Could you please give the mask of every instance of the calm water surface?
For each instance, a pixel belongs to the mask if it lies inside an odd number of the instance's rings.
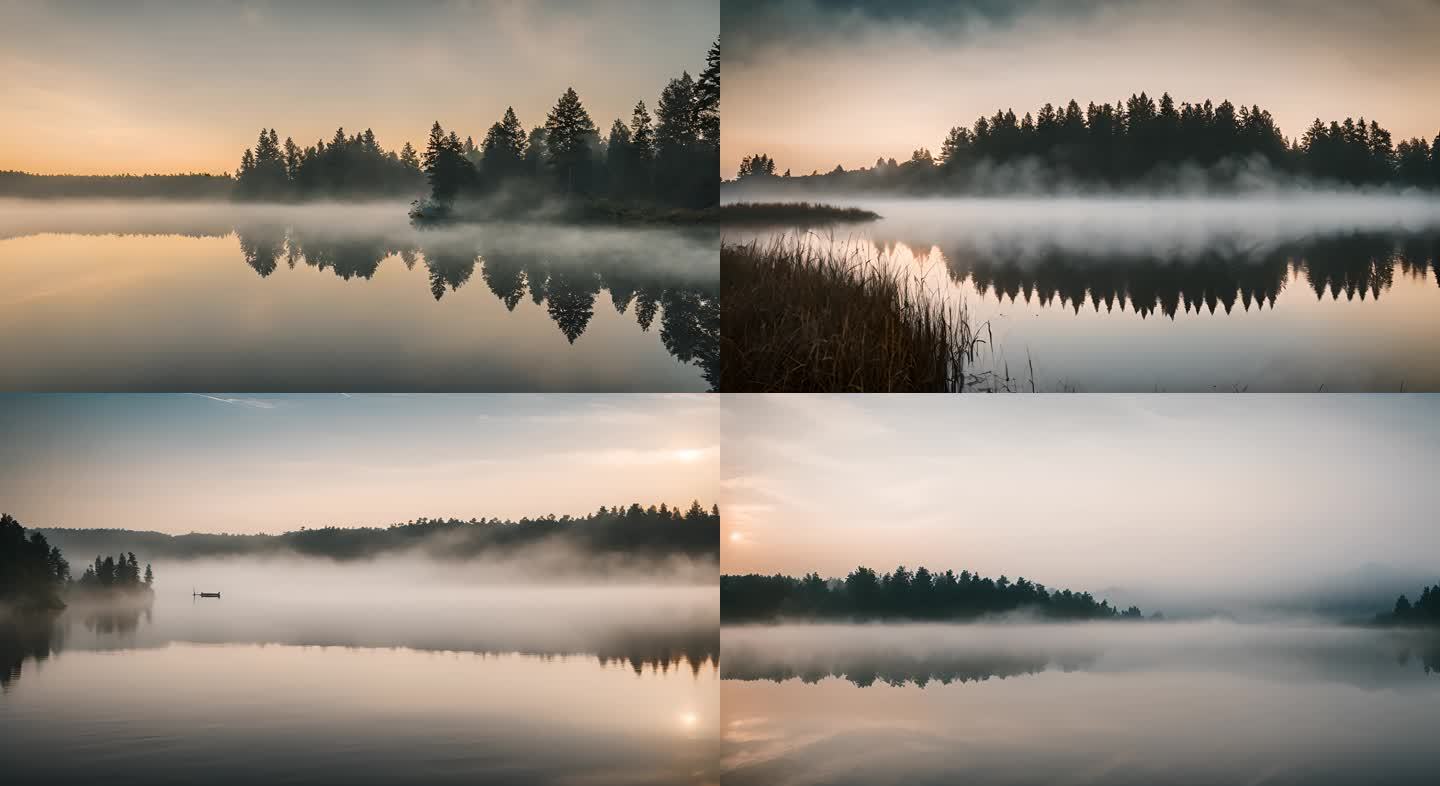
[[[1140,623],[1067,626],[800,626],[724,628],[721,777],[725,784],[1132,784],[1429,784],[1440,764],[1432,733],[1440,721],[1440,638],[1327,626],[1240,625],[1228,623]]]
[[[359,591],[364,600],[345,601],[341,592],[310,599],[231,582],[220,600],[192,601],[188,592],[161,591],[152,610],[70,609],[52,624],[1,624],[0,754],[7,783],[78,782],[101,772],[108,783],[401,783],[714,784],[718,754],[718,636],[715,588],[579,588],[524,591],[456,588],[384,595]]]
[[[422,231],[409,226],[405,205],[288,206],[9,201],[0,209],[0,390],[128,390],[407,391],[455,390],[704,391],[717,376],[719,321],[716,232],[530,224],[480,225]]]
[[[856,260],[876,260],[896,268],[948,304],[963,304],[985,341],[972,369],[988,378],[980,387],[1093,391],[1440,391],[1440,312],[1440,201],[1295,199],[1144,202],[1115,200],[837,200],[870,208],[884,217],[873,223],[816,229],[781,227],[726,232],[726,241],[795,240]]]

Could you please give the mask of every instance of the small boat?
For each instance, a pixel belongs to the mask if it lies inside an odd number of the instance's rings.
[[[213,598],[221,598],[221,592],[196,592],[192,591],[192,597]]]

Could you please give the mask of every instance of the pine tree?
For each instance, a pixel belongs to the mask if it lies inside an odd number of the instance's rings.
[[[431,188],[432,198],[439,202],[447,203],[453,200],[459,189],[455,159],[457,152],[451,145],[451,139],[455,136],[453,132],[448,138],[437,120],[433,125],[427,143],[427,147],[422,160],[424,171]]]
[[[284,143],[284,161],[287,178],[293,181],[297,177],[299,169],[301,152],[298,146],[294,143],[293,139],[287,136]]]
[[[548,152],[548,163],[566,191],[583,193],[588,189],[590,172],[592,139],[597,133],[593,123],[573,87],[567,89],[547,117],[545,126]]]
[[[530,130],[527,138],[525,150],[525,171],[528,176],[538,179],[543,173],[548,154],[547,133],[543,126],[538,126]]]
[[[418,171],[420,170],[420,162],[417,154],[412,145],[407,141],[402,148],[399,159],[401,163],[405,168]]]
[[[513,108],[507,108],[503,118],[491,126],[482,142],[481,149],[482,165],[487,175],[496,178],[512,177],[522,172],[526,149],[526,137],[523,127],[514,112]]]
[[[695,87],[697,116],[696,121],[701,141],[718,152],[720,143],[720,44],[718,36],[707,54],[707,65]]]
[[[623,121],[617,118],[613,123],[609,133],[606,155],[606,169],[608,177],[608,188],[610,195],[618,197],[628,194],[632,190],[631,181],[635,159],[631,146],[630,131]]]

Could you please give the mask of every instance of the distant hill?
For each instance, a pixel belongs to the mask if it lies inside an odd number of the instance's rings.
[[[37,528],[73,562],[82,563],[92,555],[134,551],[141,562],[235,556],[281,556],[287,554],[343,560],[356,560],[403,552],[416,552],[434,558],[461,560],[483,556],[506,556],[544,547],[562,547],[580,555],[611,556],[639,559],[687,558],[694,559],[719,559],[719,508],[704,509],[696,501],[687,511],[660,506],[603,508],[584,517],[552,516],[515,520],[485,519],[424,519],[383,527],[343,527],[304,528],[275,535],[257,534],[192,533],[181,535],[125,529]]]
[[[39,198],[144,198],[167,199],[229,199],[234,192],[235,180],[227,174],[217,175],[202,173],[179,174],[111,175],[40,175],[8,170],[0,172],[0,197]]]

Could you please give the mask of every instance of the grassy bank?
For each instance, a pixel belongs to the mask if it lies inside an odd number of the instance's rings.
[[[725,392],[957,392],[965,388],[965,364],[972,359],[977,341],[962,309],[942,305],[915,282],[870,260],[837,258],[794,240],[721,246],[722,310],[721,340],[722,372],[720,389]]]
[[[791,203],[754,203],[747,202],[724,205],[720,208],[720,223],[736,226],[778,224],[811,225],[832,223],[874,221],[880,218],[880,214],[854,207],[841,207],[825,204],[801,202]]]

